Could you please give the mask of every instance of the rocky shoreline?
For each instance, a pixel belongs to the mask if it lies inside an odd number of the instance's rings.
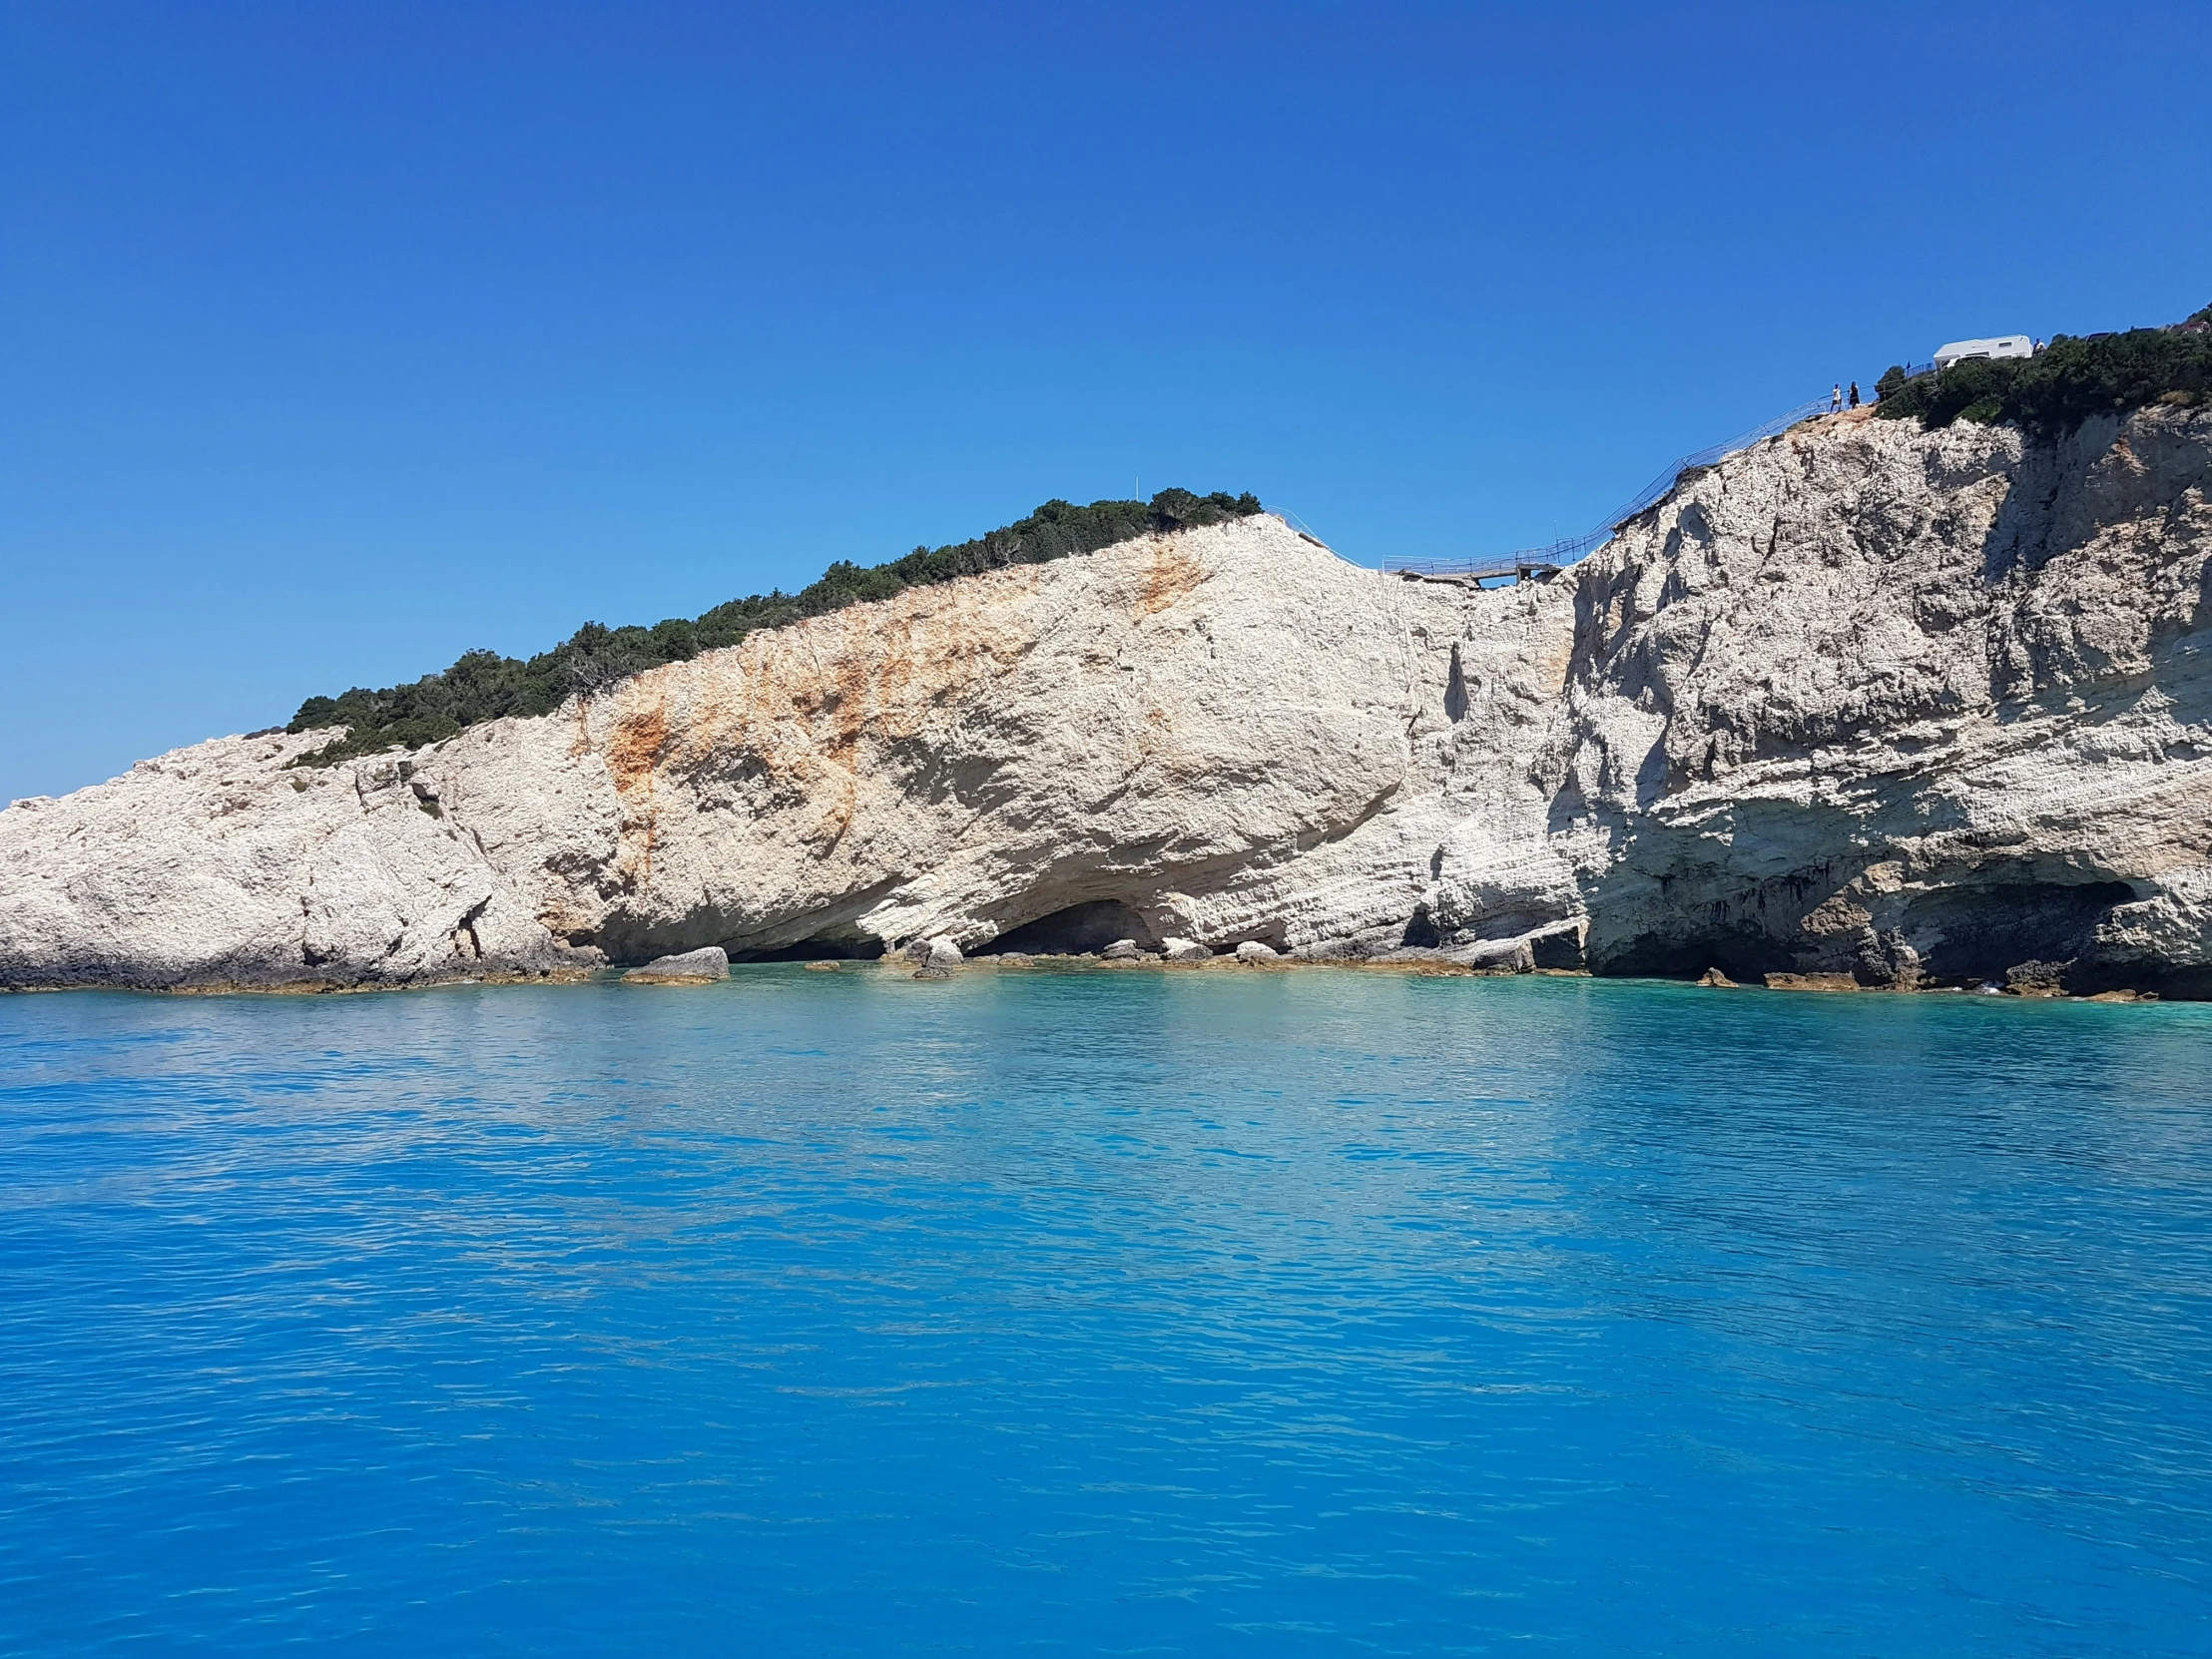
[[[1591,970],[1465,961],[1448,952],[1406,950],[1372,956],[1301,956],[1273,953],[1263,958],[1233,952],[1176,958],[1145,950],[1122,958],[1101,952],[1012,952],[963,958],[956,967],[914,963],[905,956],[813,959],[802,964],[808,971],[884,973],[921,979],[949,979],[961,972],[1218,971],[1331,971],[1470,978],[1514,977],[1595,978]],[[637,985],[703,986],[726,982],[734,976],[727,960],[718,972],[660,971],[660,961],[626,969],[619,965],[567,966],[533,972],[458,973],[428,977],[406,984],[302,980],[272,984],[205,982],[159,987],[64,983],[0,987],[21,993],[123,988],[154,996],[277,995],[309,996],[520,985],[578,985],[615,982]],[[1984,984],[1863,984],[1848,974],[1770,973],[1749,985],[1729,978],[1716,967],[1695,982],[1702,987],[1815,993],[1862,992],[1889,994],[1988,994],[2015,998],[2151,1004],[2164,1000],[2157,991],[2109,990],[2075,996],[2059,987]],[[786,964],[739,963],[740,968]]]
[[[919,940],[1035,956],[1262,947],[1289,961],[1728,979],[1796,988],[2004,988],[2019,996],[2212,993],[2212,414],[2160,408],[2037,442],[2008,427],[1821,418],[1692,475],[1578,567],[1504,590],[1400,579],[1348,564],[1270,515],[1144,538],[1052,564],[994,571],[816,618],[640,675],[546,717],[489,722],[427,748],[301,768],[331,731],[225,738],[145,762],[114,782],[0,812],[0,987],[310,990],[586,977],[712,946],[735,960],[895,955]]]

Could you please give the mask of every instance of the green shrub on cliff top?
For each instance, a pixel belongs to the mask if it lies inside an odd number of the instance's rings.
[[[2070,430],[2091,414],[2129,411],[2160,403],[2202,407],[2212,396],[2212,305],[2180,325],[2082,337],[2054,336],[2044,351],[2025,359],[1967,359],[1945,370],[1908,379],[1902,367],[1892,367],[1877,383],[1877,415],[1886,418],[1919,417],[1928,429],[1943,427],[1960,418],[1986,423],[2011,422],[2043,437]]]
[[[933,549],[920,546],[898,560],[867,568],[840,560],[796,596],[777,592],[730,601],[695,619],[670,618],[651,627],[586,624],[560,645],[524,661],[481,649],[466,653],[446,670],[400,686],[307,698],[285,730],[293,733],[342,726],[346,734],[291,764],[323,767],[352,756],[437,742],[486,719],[549,714],[571,695],[595,693],[630,675],[740,642],[752,632],[978,572],[1088,553],[1150,533],[1219,523],[1261,512],[1256,496],[1168,489],[1149,501],[1105,500],[1083,506],[1049,500],[1028,517],[972,540]]]

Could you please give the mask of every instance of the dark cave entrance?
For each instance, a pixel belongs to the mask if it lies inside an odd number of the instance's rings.
[[[1029,953],[1034,954],[1092,954],[1121,939],[1134,939],[1142,948],[1157,948],[1160,941],[1153,927],[1136,910],[1119,900],[1094,900],[1069,906],[1017,927],[976,948],[975,954]]]
[[[2122,881],[2079,882],[2020,881],[1936,889],[1915,898],[1904,911],[1898,929],[1919,954],[1924,982],[1942,986],[2002,982],[2011,968],[2034,962],[2063,968],[2068,988],[2100,988],[2109,976],[2095,964],[2095,928],[2115,906],[2133,901],[2136,893]],[[1833,938],[1815,955],[1813,941],[1781,938],[1756,926],[1723,922],[1671,932],[1652,931],[1607,948],[1596,970],[1611,975],[1693,978],[1712,966],[1739,980],[1753,981],[1770,972],[1850,971],[1866,984],[1882,981],[1860,958],[1854,940]]]
[[[1677,937],[1655,932],[1642,934],[1609,950],[1593,968],[1609,976],[1668,978],[1696,978],[1714,966],[1733,979],[1754,983],[1769,972],[1794,972],[1797,964],[1782,942],[1763,932],[1748,928],[1712,928]]]
[[[2115,906],[2133,901],[2136,895],[2124,881],[2075,883],[2033,882],[1936,890],[1914,901],[1905,914],[1903,931],[1922,953],[1923,972],[1945,984],[2003,980],[2008,969],[2027,962],[2066,963],[2094,955],[2094,928]]]

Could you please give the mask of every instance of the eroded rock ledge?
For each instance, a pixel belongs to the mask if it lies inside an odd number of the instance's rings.
[[[1133,542],[1075,561],[1005,570],[805,622],[638,678],[548,718],[491,723],[433,748],[302,772],[284,765],[331,734],[223,739],[146,762],[113,783],[0,812],[0,984],[341,987],[574,974],[717,945],[736,957],[867,955],[942,936],[969,953],[1260,943],[1299,958],[1416,952],[1445,962],[1622,973],[1848,975],[1856,985],[2015,982],[2072,991],[2212,992],[2212,714],[2204,622],[2212,528],[2212,415],[2158,410],[2033,446],[2012,429],[1822,419],[1692,477],[1590,560],[1550,582],[1479,593],[1351,567],[1270,517]]]

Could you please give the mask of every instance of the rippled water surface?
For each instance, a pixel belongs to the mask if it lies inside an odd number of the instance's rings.
[[[591,985],[288,999],[0,998],[0,1649],[369,1652],[2139,1655],[2212,1649],[2212,1009],[1712,992],[1666,985],[1264,972],[905,975],[767,967],[704,991]]]

